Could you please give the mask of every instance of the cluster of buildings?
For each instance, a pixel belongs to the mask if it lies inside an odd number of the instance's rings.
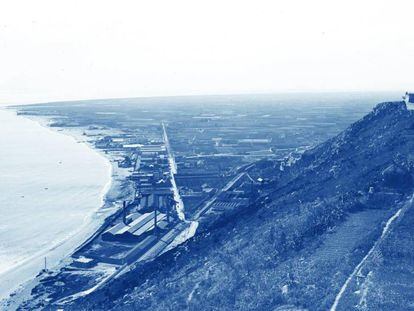
[[[110,152],[122,154],[118,161],[118,166],[129,168],[130,172],[128,179],[134,188],[134,195],[112,219],[98,235],[75,253],[73,265],[77,267],[89,267],[101,262],[120,266],[138,261],[142,261],[154,258],[164,251],[190,224],[185,221],[180,220],[177,211],[177,204],[174,187],[185,207],[185,214],[188,219],[196,219],[203,216],[218,216],[236,212],[249,206],[256,197],[255,193],[257,181],[252,180],[246,173],[238,173],[236,163],[240,163],[240,159],[229,156],[213,156],[178,152],[172,164],[165,126],[158,128],[159,137],[152,135],[150,140],[137,137],[130,133],[104,137],[96,143],[98,147]],[[268,139],[240,138],[236,142],[241,146],[264,146],[272,141]],[[173,141],[178,141],[175,135]]]
[[[98,263],[114,264],[120,266],[138,261],[153,259],[165,250],[190,224],[179,220],[176,210],[177,203],[174,199],[174,195],[171,170],[167,147],[162,139],[153,141],[134,140],[133,136],[126,135],[122,137],[112,137],[106,136],[97,142],[98,147],[110,152],[123,151],[123,158],[117,162],[119,167],[129,167],[131,173],[128,178],[134,189],[134,195],[128,203],[124,201],[123,208],[118,212],[98,235],[74,254],[74,261],[72,265],[76,267],[90,267]]]

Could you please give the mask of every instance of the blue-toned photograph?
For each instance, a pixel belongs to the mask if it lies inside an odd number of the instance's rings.
[[[5,0],[0,3],[0,311],[48,310],[52,311],[186,311],[397,311],[414,310],[414,2],[407,0],[328,1],[228,0],[124,1],[102,0]]]

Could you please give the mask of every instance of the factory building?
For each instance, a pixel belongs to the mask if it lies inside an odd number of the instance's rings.
[[[131,241],[136,241],[141,239],[147,236],[152,233],[154,233],[154,229],[158,229],[165,230],[168,226],[168,222],[165,221],[166,217],[166,214],[155,212],[146,213],[141,215],[128,224],[121,222],[114,226],[109,229],[102,234],[102,239],[105,241],[122,241],[126,242]]]

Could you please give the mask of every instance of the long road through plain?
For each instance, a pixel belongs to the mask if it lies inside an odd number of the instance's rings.
[[[164,122],[162,122],[163,134],[163,138],[166,149],[168,156],[170,172],[170,175],[173,193],[174,195],[174,199],[177,203],[177,212],[180,219],[184,221],[185,219],[184,209],[184,205],[180,195],[179,190],[176,184],[175,177],[174,175],[177,173],[177,168],[173,154],[170,145],[166,129]]]

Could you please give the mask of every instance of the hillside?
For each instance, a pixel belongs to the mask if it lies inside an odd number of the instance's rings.
[[[376,310],[389,307],[391,302],[394,310],[401,308],[410,300],[405,291],[411,287],[413,254],[410,245],[412,211],[410,199],[413,185],[414,114],[406,109],[402,102],[380,104],[370,113],[337,136],[303,154],[299,160],[283,163],[266,161],[258,162],[250,171],[251,176],[270,178],[270,185],[261,189],[261,198],[244,213],[220,223],[202,223],[203,231],[184,245],[162,256],[144,269],[139,267],[110,282],[107,286],[69,305],[67,309],[78,309],[192,310],[326,310],[331,308],[341,288],[361,262],[361,270],[352,277],[337,305],[338,310],[350,310],[357,304],[368,310]],[[399,275],[404,275],[404,285],[397,285]],[[384,226],[394,216],[393,220],[384,234]],[[391,264],[395,272],[386,274]],[[376,299],[384,296],[385,291],[390,299]],[[401,207],[403,212],[395,215]]]

